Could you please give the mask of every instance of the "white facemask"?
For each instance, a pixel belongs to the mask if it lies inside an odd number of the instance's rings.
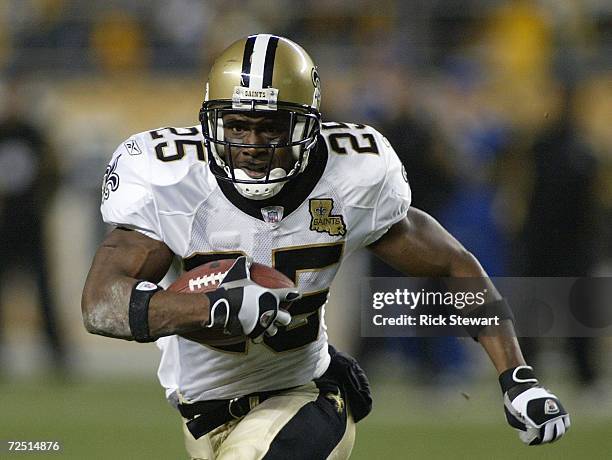
[[[233,183],[239,193],[246,198],[256,200],[262,200],[276,195],[282,188],[286,182],[278,182],[274,183],[249,184],[239,183]],[[287,174],[283,168],[274,168],[270,173],[269,179],[280,179],[286,177]],[[236,179],[245,180],[254,180],[248,174],[241,169],[234,169],[234,174]]]

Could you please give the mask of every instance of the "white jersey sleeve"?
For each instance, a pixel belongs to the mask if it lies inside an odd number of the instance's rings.
[[[406,171],[390,143],[384,136],[377,132],[375,132],[379,145],[382,147],[381,158],[385,163],[386,172],[382,181],[379,186],[378,195],[374,209],[370,232],[367,236],[364,242],[364,247],[376,241],[386,233],[390,227],[405,217],[411,203],[411,192]]]
[[[373,243],[386,233],[390,227],[405,217],[411,202],[411,194],[406,172],[395,151],[387,139],[372,127],[361,124],[326,122],[323,126],[322,134],[327,146],[329,154],[328,166],[323,178],[332,189],[336,190],[338,197],[337,209],[345,213],[350,231],[347,237],[347,255],[355,250]]]
[[[137,136],[133,136],[121,144],[114,153],[105,171],[102,187],[102,194],[101,213],[105,222],[113,225],[127,227],[138,231],[156,240],[162,240],[163,237],[158,218],[154,196],[151,189],[149,157],[143,147]]]

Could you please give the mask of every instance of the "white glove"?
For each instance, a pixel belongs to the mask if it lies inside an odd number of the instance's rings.
[[[250,271],[252,259],[243,256],[238,258],[225,275],[218,288],[211,292],[205,293],[209,300],[210,318],[206,327],[222,327],[227,335],[246,335],[257,341],[262,341],[264,332],[270,336],[275,335],[279,325],[285,326],[289,324],[291,320],[290,314],[278,306],[283,302],[291,302],[301,297],[298,290],[294,288],[280,288],[276,289],[266,288],[257,284],[251,280]]]
[[[519,431],[519,437],[525,444],[532,445],[554,442],[563,436],[570,427],[570,417],[556,396],[540,386],[530,366],[519,366],[503,372],[499,378],[504,396],[504,409],[508,423]]]

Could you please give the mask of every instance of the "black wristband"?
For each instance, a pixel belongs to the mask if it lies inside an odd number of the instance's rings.
[[[478,307],[465,315],[468,318],[490,318],[497,317],[498,321],[507,320],[514,322],[514,315],[509,305],[504,298],[498,300],[486,303]],[[467,325],[463,327],[475,341],[478,341],[478,336],[482,330],[488,326],[484,325]]]
[[[150,336],[149,329],[148,314],[150,299],[155,293],[164,289],[159,286],[151,282],[144,280],[139,280],[134,285],[131,292],[129,307],[129,322],[130,330],[135,341],[143,343],[156,340]]]
[[[520,384],[539,384],[531,366],[524,365],[508,369],[500,374],[499,381],[502,391],[504,394],[511,388]]]

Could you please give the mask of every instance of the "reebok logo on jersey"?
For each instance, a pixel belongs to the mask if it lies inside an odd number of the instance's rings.
[[[331,236],[346,235],[346,228],[342,215],[332,215],[333,203],[333,199],[309,199],[309,209],[311,217],[310,230],[319,232],[320,233],[327,233]]]
[[[142,151],[139,146],[137,142],[133,139],[129,139],[128,141],[124,142],[124,145],[126,149],[130,155],[138,155],[142,153]]]

